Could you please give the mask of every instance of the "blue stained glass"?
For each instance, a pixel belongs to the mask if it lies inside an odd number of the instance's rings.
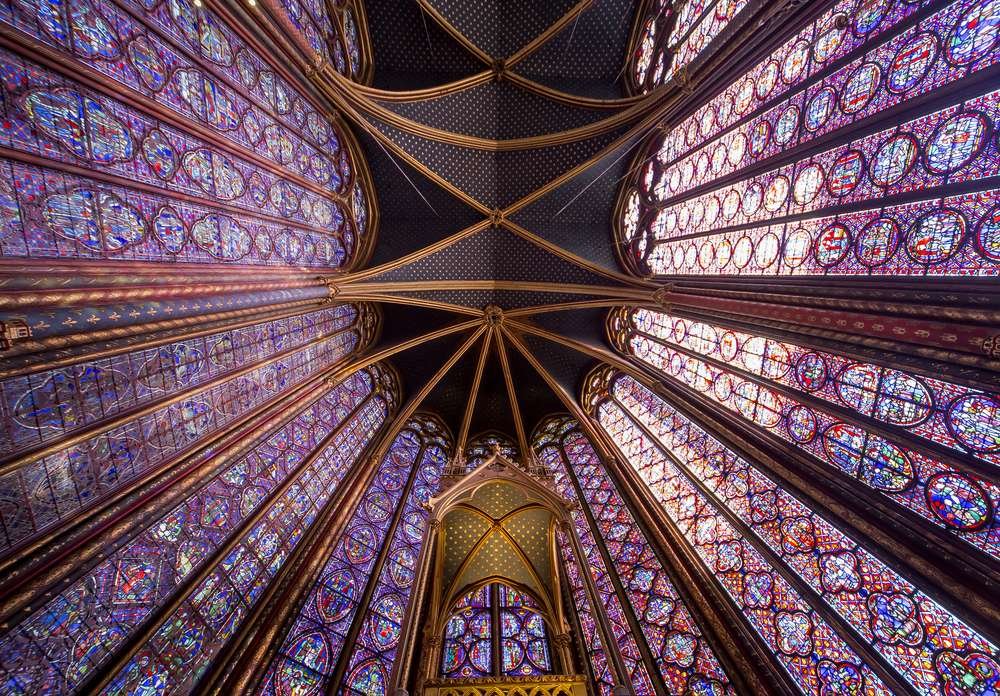
[[[274,492],[286,479],[323,475],[330,494],[339,480],[328,466],[325,453],[305,470],[298,465],[341,421],[318,416],[344,397],[354,405],[374,403],[358,374],[306,404],[285,423],[263,436],[244,457],[224,459],[214,465],[217,469],[190,496],[132,539],[124,539],[110,557],[93,568],[4,636],[3,646],[32,634],[38,646],[24,658],[37,665],[63,665],[68,686],[77,689],[95,666],[105,663],[164,600],[227,541],[235,527],[261,505],[275,505]],[[255,582],[255,576],[274,572],[273,556],[289,548],[277,532],[254,528],[251,547],[241,546],[221,561],[202,586],[186,599],[179,613],[159,630],[170,639],[153,639],[163,652],[155,659],[169,669],[157,675],[157,679],[175,686],[191,676],[171,674],[177,666],[217,648],[216,638],[226,639],[243,614],[242,603],[256,598],[266,582]],[[166,421],[176,430],[196,426],[195,437],[207,430],[201,420],[207,404],[186,400],[175,407],[176,416]],[[310,432],[296,449],[297,457],[278,458],[272,450],[299,428]],[[299,525],[306,510],[298,499],[298,486],[293,485],[281,502],[283,508],[296,513],[287,523]],[[76,623],[67,637],[64,627],[52,625],[48,617],[68,600]],[[32,676],[18,676],[30,692],[45,672],[33,669]],[[125,672],[134,689],[149,676],[130,669]],[[257,468],[257,461],[275,460],[275,468]],[[195,610],[202,617],[192,625],[188,619]],[[85,649],[77,638],[94,637]],[[350,428],[359,427],[358,419],[350,421]]]
[[[930,32],[922,32],[914,35],[898,50],[890,65],[887,75],[886,84],[891,91],[898,92],[905,92],[919,83],[927,73],[936,56],[938,48],[938,39],[936,35]]]
[[[1000,40],[1000,4],[995,0],[988,0],[973,5],[958,19],[946,43],[946,52],[949,60],[958,65],[967,65],[989,54]]]
[[[84,0],[78,0],[68,5],[74,48],[77,52],[87,57],[109,60],[116,58],[120,52],[117,36],[105,18],[89,3]]]
[[[107,112],[99,102],[71,89],[61,88],[49,91],[39,90],[30,92],[24,99],[24,108],[40,128],[61,143],[71,152],[81,158],[92,158],[99,162],[110,162],[130,159],[133,154],[133,143],[127,127]]]
[[[945,121],[938,126],[926,146],[925,157],[925,165],[930,172],[938,174],[948,174],[964,167],[976,157],[985,144],[989,133],[989,122],[984,114],[973,112],[960,114]]]
[[[435,421],[419,417],[411,420],[393,442],[355,508],[343,534],[336,540],[304,607],[294,619],[279,656],[268,666],[266,681],[272,694],[292,686],[282,671],[282,658],[296,658],[289,651],[290,640],[303,632],[318,631],[331,646],[329,659],[322,665],[309,666],[315,676],[312,681],[316,689],[327,683],[339,659],[347,659],[347,672],[340,687],[344,692],[363,695],[381,692],[387,681],[406,619],[410,587],[422,540],[421,536],[411,537],[406,523],[422,525],[427,513],[423,506],[436,486],[447,458],[443,431]],[[345,646],[349,633],[360,622],[356,644]],[[386,537],[395,516],[401,519],[392,538]],[[367,586],[371,597],[369,605],[361,608],[360,602]],[[375,562],[384,548],[384,561],[379,568]],[[350,652],[341,656],[346,646]]]

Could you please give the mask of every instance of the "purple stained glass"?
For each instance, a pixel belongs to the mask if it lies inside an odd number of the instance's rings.
[[[751,608],[765,605],[777,597],[773,572],[745,574],[743,595],[736,595],[727,572],[746,564],[750,541],[767,546],[867,640],[891,664],[901,678],[923,694],[947,689],[953,674],[913,669],[913,656],[920,653],[927,662],[942,650],[950,651],[958,641],[957,651],[997,655],[997,648],[811,509],[775,484],[767,476],[667,403],[629,378],[614,376],[611,397],[598,407],[597,418],[675,522],[737,602]],[[822,694],[845,679],[844,665],[851,665],[849,673],[859,687],[866,682],[869,689],[885,690],[857,658],[833,655],[816,660],[813,674],[784,658],[792,674],[804,685],[823,685]],[[983,498],[962,480],[935,479],[930,486],[939,503],[965,522],[981,521]],[[806,655],[818,643],[806,639],[801,627],[810,624],[813,637],[816,628],[808,609],[776,613],[777,651],[784,656]],[[722,506],[746,524],[753,537],[725,543],[725,556],[711,554],[709,543],[727,537],[716,528],[712,537],[701,533],[706,517],[717,516]],[[769,497],[776,504],[760,505],[761,497]],[[745,613],[753,623],[758,615],[751,609]]]
[[[898,504],[929,521],[960,532],[962,539],[992,556],[1000,556],[997,535],[996,503],[1000,500],[1000,489],[987,479],[958,471],[954,465],[872,431],[861,422],[844,422],[837,412],[801,402],[795,391],[776,392],[747,377],[747,373],[797,390],[800,381],[790,372],[782,376],[767,376],[752,360],[748,362],[741,351],[738,358],[719,364],[677,350],[698,348],[687,339],[675,342],[677,318],[647,310],[635,310],[632,323],[613,322],[620,330],[613,332],[617,345],[672,379],[677,379],[812,456],[885,495]],[[887,368],[853,362],[841,356],[823,352],[822,361],[831,374],[822,386],[813,387],[812,396],[907,430],[915,436],[978,458],[987,466],[1000,463],[988,446],[978,451],[963,439],[970,430],[961,420],[968,414],[968,423],[975,423],[983,439],[972,444],[988,443],[995,422],[994,396],[929,377],[918,377]],[[795,361],[817,354],[794,344],[781,344]],[[737,385],[731,392],[719,394],[713,387],[722,378]],[[733,341],[740,345],[758,338],[734,330]],[[704,358],[719,360],[719,350],[704,351]],[[812,437],[803,437],[803,419],[807,420]],[[939,494],[933,487],[937,481],[945,481]]]
[[[266,502],[266,514],[255,515],[253,523],[226,558],[218,559],[207,553],[213,565],[211,574],[186,594],[176,611],[158,626],[152,638],[134,652],[129,662],[105,687],[104,692],[110,694],[135,689],[154,675],[173,691],[186,694],[196,690],[198,680],[210,666],[212,660],[235,633],[308,529],[337,492],[341,481],[388,416],[388,404],[380,394],[361,402],[344,428],[338,428],[316,458],[304,458],[290,484]],[[296,636],[295,648],[299,657],[308,655],[320,661],[330,653],[323,636],[313,633]],[[180,661],[173,654],[183,635],[193,629],[203,636]],[[249,586],[242,581],[249,576],[236,572],[243,562],[258,564],[257,579]],[[374,380],[368,375],[369,386]]]
[[[994,64],[1000,55],[996,39],[997,12],[993,0],[958,0],[936,10],[910,28],[900,24],[920,3],[890,9],[883,3],[840,3],[798,36],[648,147],[652,160],[637,181],[638,205],[625,209],[620,228],[641,272],[654,275],[786,275],[840,273],[880,275],[990,275],[996,272],[987,248],[967,243],[968,232],[986,211],[960,228],[928,220],[922,228],[900,227],[895,236],[875,236],[886,230],[871,229],[863,236],[849,226],[836,253],[824,247],[814,218],[728,233],[728,226],[774,220],[775,214],[815,213],[835,204],[852,206],[842,217],[856,216],[859,205],[899,192],[980,179],[996,169],[995,114],[984,106],[997,102],[993,93],[968,101],[962,109],[947,109],[920,117],[903,127],[885,131],[884,135],[846,142],[822,155],[803,158],[794,154],[797,145],[836,131],[864,116],[873,116]],[[813,55],[797,84],[770,107],[772,66],[786,61],[793,73],[803,41],[815,40]],[[693,198],[687,193],[775,156],[789,162],[787,166]],[[807,77],[825,62],[818,53],[841,55],[865,44],[867,53],[837,66],[831,74],[816,78]],[[768,253],[754,254],[762,244],[770,245],[772,235],[777,235],[785,252],[776,264]],[[774,206],[746,205],[757,189],[769,192]],[[836,17],[853,18],[854,32],[831,28]],[[802,254],[807,236],[818,255]],[[787,196],[783,176],[793,183]],[[791,115],[800,111],[801,127]],[[687,236],[683,241],[670,240],[681,233]],[[743,197],[744,206],[731,205]]]
[[[288,681],[289,665],[296,664],[309,672],[318,688],[329,681],[340,659],[348,659],[349,670],[341,687],[348,693],[368,694],[373,685],[383,684],[390,671],[404,623],[410,585],[397,585],[396,578],[410,577],[394,567],[400,562],[414,563],[421,544],[409,541],[401,523],[389,538],[394,518],[412,514],[427,516],[421,505],[436,486],[447,459],[446,442],[437,423],[416,417],[397,435],[372,478],[341,536],[336,540],[328,558],[297,616],[293,620],[279,651],[268,669],[261,688],[262,693],[285,693],[294,683]],[[303,637],[319,635],[328,647],[320,653],[302,653],[296,649]],[[356,623],[360,627],[350,655],[340,656]],[[367,607],[359,607],[362,596],[368,585],[372,585],[371,599]]]
[[[484,463],[493,454],[494,448],[503,456],[516,464],[520,462],[520,455],[516,444],[507,436],[500,433],[492,432],[482,434],[471,439],[467,445],[464,453],[466,470],[472,470]]]
[[[244,457],[223,459],[190,497],[176,501],[175,506],[133,539],[107,540],[114,548],[108,559],[90,569],[56,597],[7,631],[0,641],[0,659],[6,679],[31,692],[42,679],[56,679],[47,685],[69,690],[79,687],[98,665],[103,664],[184,579],[209,562],[242,521],[282,500],[286,505],[310,488],[312,480],[326,496],[336,488],[344,467],[331,468],[328,462],[339,457],[338,451],[358,428],[371,426],[371,418],[379,413],[379,401],[369,398],[374,380],[365,372],[355,374],[305,407],[286,422],[261,438]],[[229,579],[213,574],[207,582],[213,587],[224,586],[252,601],[264,588],[275,568],[272,556],[283,548],[278,533],[257,525],[254,547],[240,546],[217,566]],[[175,649],[184,648],[193,654],[208,648],[202,639],[190,643],[183,637],[189,629],[185,623],[174,625]],[[351,422],[312,464],[305,465],[306,457],[350,416]],[[73,649],[63,633],[66,627],[79,639],[93,642],[87,650]],[[285,481],[296,481],[286,494],[279,493]],[[218,601],[236,596],[225,590]],[[52,665],[52,670],[37,670],[39,665]],[[59,623],[50,622],[52,616],[61,616]]]
[[[380,692],[372,682],[384,683],[385,676],[391,674],[402,630],[413,623],[416,609],[410,602],[410,593],[424,549],[424,536],[414,539],[414,526],[418,524],[424,529],[429,515],[425,505],[436,490],[445,467],[450,457],[450,444],[442,428],[433,420],[416,418],[408,425],[419,433],[423,448],[414,462],[413,483],[409,494],[400,507],[400,522],[388,545],[386,556],[372,593],[372,598],[361,619],[361,623],[356,646],[347,658],[349,671],[342,686],[346,691],[363,696]],[[405,483],[405,471],[387,470],[379,476],[383,486],[393,492],[401,489]]]
[[[494,670],[492,645],[494,640],[493,613],[493,593],[490,585],[485,585],[468,592],[457,600],[453,610],[446,623],[443,642],[441,672],[446,678],[471,678],[492,676]]]
[[[304,324],[301,317],[132,354],[126,354],[47,373],[8,380],[1,385],[6,440],[26,453],[65,434],[120,413],[131,404],[155,407],[148,413],[114,422],[80,442],[39,458],[29,458],[25,464],[5,476],[4,546],[13,546],[106,497],[109,493],[151,474],[198,443],[206,435],[272,400],[288,387],[297,385],[349,354],[357,345],[358,335],[336,319],[337,313],[332,310]],[[273,329],[272,340],[261,340],[257,333]],[[186,396],[159,405],[166,396]]]
[[[540,454],[555,476],[556,487],[565,498],[585,502],[593,518],[594,529],[582,513],[573,513],[577,533],[586,548],[598,539],[605,546],[624,591],[624,597],[642,629],[644,641],[658,660],[659,675],[670,693],[683,693],[689,683],[701,680],[715,684],[722,691],[730,689],[727,677],[704,641],[695,623],[641,530],[637,524],[590,442],[576,426],[560,436],[556,446],[545,447]]]

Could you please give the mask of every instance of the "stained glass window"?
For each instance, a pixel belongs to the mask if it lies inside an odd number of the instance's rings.
[[[610,601],[602,596],[601,608],[596,607],[587,588],[587,582],[583,573],[587,571],[576,551],[569,535],[563,529],[556,533],[557,545],[568,586],[579,630],[585,646],[591,678],[602,696],[610,696],[615,684],[610,661],[601,633],[601,619],[595,611],[611,614]],[[560,458],[559,444],[563,435],[576,427],[576,423],[568,417],[551,417],[542,422],[536,429],[532,439],[532,445],[540,461],[551,471],[556,470],[550,460]],[[648,684],[648,679],[641,662],[636,657],[638,650],[634,641],[626,634],[627,628],[615,623],[611,640],[616,640],[621,636],[624,647],[618,649],[630,673],[634,673],[633,682]],[[588,536],[588,542],[593,548],[592,537]],[[595,569],[591,563],[591,573]]]
[[[356,645],[348,659],[343,687],[360,696],[387,691],[402,630],[416,621],[418,607],[413,604],[410,593],[424,549],[429,511],[426,504],[437,491],[442,472],[449,458],[451,445],[442,429],[436,422],[426,418],[416,418],[408,426],[419,430],[424,448],[417,461],[412,487],[401,509],[394,534],[362,622]]]
[[[726,28],[729,24],[749,3],[745,0],[655,0],[649,4],[645,16],[639,18],[638,31],[630,60],[633,87],[640,91],[648,91],[663,84],[670,78],[693,63]]]
[[[632,328],[627,338],[619,333],[622,348],[661,372],[666,379],[684,384],[801,450],[870,487],[923,518],[956,532],[962,539],[994,557],[999,557],[996,511],[1000,496],[1000,488],[984,477],[967,473],[947,456],[919,445],[922,439],[996,466],[995,442],[1000,429],[998,396],[933,378],[919,376],[700,322],[691,322],[655,312],[641,310],[629,318]],[[857,414],[893,426],[893,431],[871,426]],[[900,430],[913,435],[916,440],[896,435]],[[843,408],[856,417],[845,417]]]
[[[260,692],[270,694],[321,693],[339,667],[339,662],[346,660],[341,692],[362,694],[385,693],[408,606],[409,593],[423,541],[427,515],[422,506],[435,491],[450,452],[441,427],[429,419],[415,418],[393,440],[341,535],[335,540],[328,558],[265,675]]]
[[[466,469],[471,471],[488,460],[495,450],[515,464],[521,461],[517,445],[506,435],[495,432],[487,432],[472,438],[467,445],[464,453]]]
[[[198,680],[210,666],[212,660],[238,630],[310,527],[339,490],[339,484],[389,415],[389,404],[380,394],[361,403],[345,427],[337,429],[317,456],[303,458],[295,473],[276,492],[257,513],[252,515],[224,557],[210,555],[200,581],[193,587],[188,585],[179,606],[158,626],[149,641],[133,650],[128,663],[111,680],[102,693],[111,694],[135,691],[148,684],[161,684],[180,694],[195,690]]]
[[[673,585],[666,571],[591,444],[575,422],[569,421],[567,429],[557,437],[536,437],[540,457],[553,473],[557,490],[570,501],[584,503],[586,508],[575,506],[571,512],[576,532],[590,561],[590,571],[596,585],[603,581],[608,567],[603,560],[598,565],[592,560],[606,555],[614,572],[609,578],[613,590],[606,595],[605,609],[609,617],[619,615],[618,621],[629,622],[628,613],[633,616],[656,663],[660,678],[668,693],[682,694],[688,691],[725,693],[730,690],[729,681]],[[616,631],[620,652],[630,666],[632,686],[637,694],[655,693],[644,665],[636,659],[635,636],[625,631],[623,626]]]
[[[553,668],[548,639],[548,627],[539,604],[531,595],[504,583],[493,583],[468,591],[456,601],[446,622],[443,641],[441,673],[445,678],[465,678],[498,676],[531,676],[551,673]]]
[[[901,119],[891,119],[913,100],[991,67],[997,61],[998,10],[994,0],[958,0],[928,13],[915,26],[905,21],[922,3],[857,1],[840,3],[647,147],[638,165],[634,183],[624,189],[620,232],[629,249],[628,260],[638,272],[654,275],[994,275],[997,256],[993,251],[997,192],[987,185],[998,159],[994,134],[997,94],[982,87],[945,107],[924,108]],[[853,122],[878,115],[892,126],[866,134],[840,137]],[[919,190],[923,192],[914,202],[880,205],[884,197]],[[807,145],[821,137],[834,143],[813,154],[801,154]],[[763,167],[765,172],[745,177],[744,170]],[[948,186],[964,181],[961,191]]]
[[[163,263],[237,263],[245,265],[339,267],[351,261],[366,230],[368,201],[363,177],[355,177],[354,141],[329,120],[320,104],[276,74],[275,56],[263,55],[209,9],[183,0],[169,0],[153,11],[142,10],[142,22],[130,3],[80,1],[62,6],[18,0],[0,7],[0,21],[53,49],[112,82],[100,92],[84,88],[71,68],[60,74],[10,52],[0,55],[9,78],[4,83],[7,146],[45,158],[38,166],[6,160],[0,168],[0,255],[18,257],[122,258]],[[111,176],[99,181],[68,171],[82,160],[90,168]],[[164,109],[139,107],[154,102]],[[206,127],[218,137],[205,139]]]
[[[388,377],[378,366],[353,375],[330,390],[324,390],[254,444],[246,455],[234,458],[223,453],[208,461],[189,497],[174,499],[171,508],[135,537],[105,539],[108,556],[45,604],[26,614],[0,637],[0,660],[4,682],[19,692],[33,693],[48,689],[64,692],[79,690],[96,669],[104,665],[153,612],[179,591],[187,593],[181,606],[108,689],[113,693],[142,684],[170,684],[178,690],[188,690],[208,665],[207,660],[222,645],[262,593],[319,509],[334,493],[354,458],[385,418],[388,406],[384,396],[373,390]]]
[[[114,491],[154,473],[191,450],[210,433],[273,401],[289,388],[296,387],[351,353],[358,345],[358,306],[341,306],[252,325],[199,338],[80,363],[67,367],[0,381],[0,412],[4,425],[0,439],[8,450],[21,454],[20,465],[3,477],[0,548],[9,548],[99,502]],[[82,441],[48,452],[42,448],[69,434],[79,433]],[[129,409],[145,407],[137,416]]]
[[[858,655],[854,654],[830,626],[820,626],[815,609],[784,580],[779,570],[791,571],[848,624],[918,693],[930,694],[960,692],[965,684],[988,683],[991,667],[977,673],[965,660],[971,654],[980,655],[983,665],[995,665],[999,649],[801,501],[785,491],[749,461],[736,454],[678,410],[630,378],[605,370],[594,378],[609,389],[596,405],[596,418],[724,588],[806,693],[834,693],[836,688],[889,692]],[[813,651],[811,664],[795,659]],[[771,612],[773,625],[765,619]]]
[[[493,613],[492,590],[489,584],[468,592],[457,601],[446,623],[443,643],[441,672],[444,677],[451,678],[489,677],[494,674],[493,647]]]
[[[569,538],[560,531],[557,535],[557,542],[572,601],[582,640],[586,648],[587,665],[593,683],[601,696],[608,696],[612,694],[615,683],[605,645],[600,632],[600,623],[595,613],[594,605],[588,594],[582,574],[584,570],[573,549]],[[637,662],[633,659],[627,664],[634,670]]]
[[[499,612],[499,630],[502,674],[506,676],[527,676],[544,674],[552,672],[552,662],[549,650],[545,620],[539,611],[540,607],[531,596],[502,583],[497,585]]]

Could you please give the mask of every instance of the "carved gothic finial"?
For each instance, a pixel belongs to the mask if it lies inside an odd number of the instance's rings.
[[[8,319],[0,322],[0,350],[8,350],[13,347],[14,343],[32,337],[32,331],[25,321],[17,319]]]
[[[689,96],[694,95],[695,91],[687,66],[683,66],[675,75],[675,79],[679,87],[685,96]]]
[[[503,311],[500,307],[493,305],[489,305],[484,308],[484,319],[489,325],[495,327],[503,325],[504,321]]]
[[[507,466],[504,460],[497,458],[490,463],[487,468],[493,471],[501,472],[505,470]]]

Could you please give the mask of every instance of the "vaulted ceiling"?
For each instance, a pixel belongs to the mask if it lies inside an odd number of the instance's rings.
[[[623,273],[615,250],[611,221],[621,183],[634,165],[636,147],[672,115],[682,116],[687,94],[675,85],[637,96],[626,94],[624,70],[642,0],[528,2],[524,0],[463,1],[441,0],[375,0],[365,4],[374,71],[371,85],[362,85],[327,70],[318,79],[360,135],[377,194],[379,236],[367,267],[329,281],[340,297],[382,303],[384,318],[382,338],[369,354],[390,357],[399,370],[408,396],[420,398],[420,407],[438,412],[464,444],[471,435],[490,428],[509,433],[525,452],[532,427],[546,414],[562,409],[579,391],[580,380],[596,359],[614,360],[604,333],[605,314],[611,306],[654,303],[655,284]],[[726,58],[747,49],[746,38],[728,43],[727,55],[703,63],[714,80],[725,74]],[[771,3],[767,16],[773,17],[785,3]]]

